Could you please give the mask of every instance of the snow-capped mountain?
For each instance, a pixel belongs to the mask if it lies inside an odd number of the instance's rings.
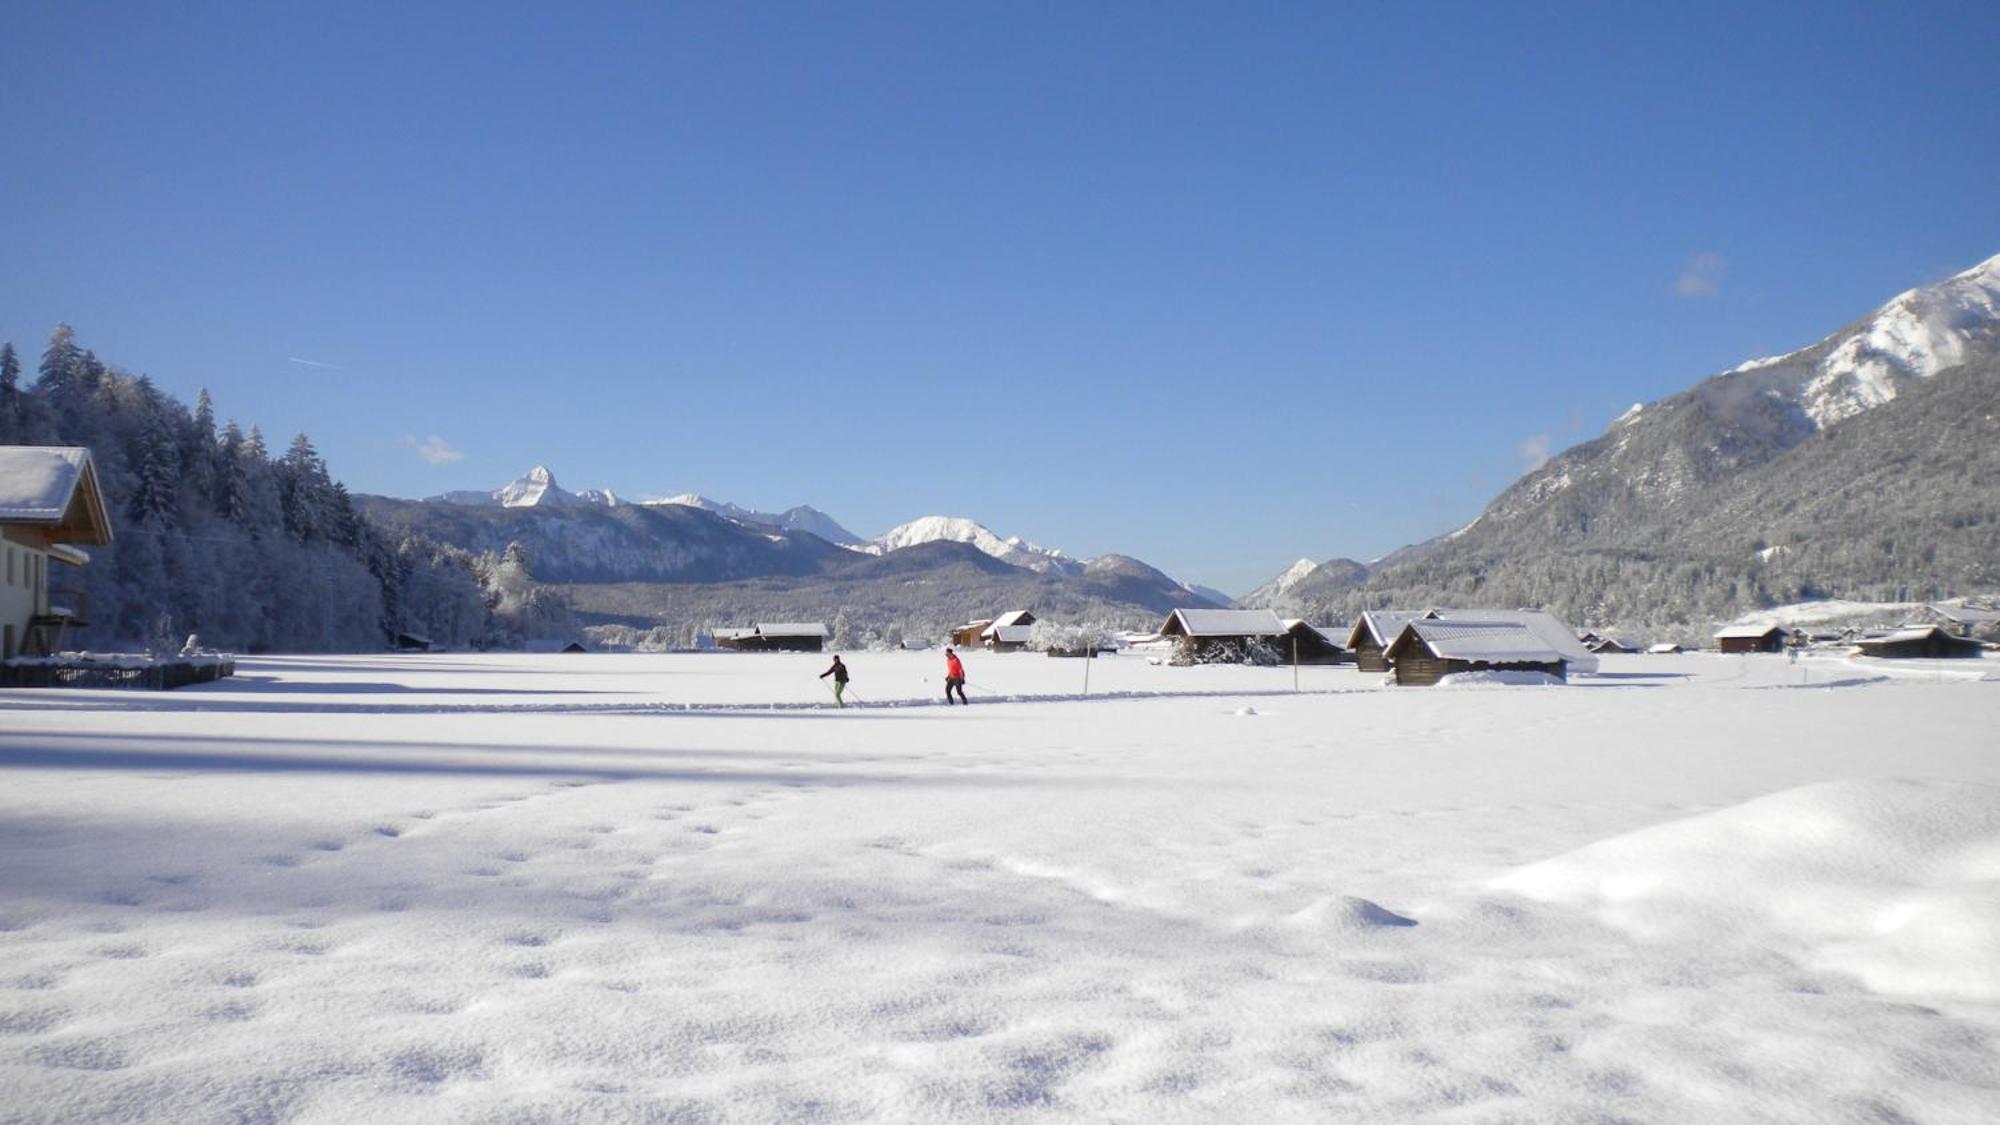
[[[1775,603],[1834,596],[1877,602],[1984,593],[1997,581],[1991,528],[2000,524],[2000,255],[1933,285],[1905,291],[1846,327],[1798,351],[1741,364],[1685,391],[1626,411],[1599,436],[1557,455],[1504,490],[1477,519],[1459,531],[1382,559],[1364,584],[1322,595],[1314,577],[1292,591],[1334,618],[1366,605],[1489,604],[1546,606],[1582,625],[1649,629],[1686,640],[1706,624]]]
[[[1788,354],[1749,361],[1724,374],[1747,387],[1798,406],[1819,430],[1891,400],[1912,382],[1962,364],[1982,350],[1992,348],[2000,331],[2000,254],[1934,285],[1905,291],[1867,317],[1809,347]],[[1632,421],[1644,409],[1635,407],[1621,421]]]
[[[1314,572],[1320,564],[1309,558],[1300,558],[1280,574],[1243,596],[1244,604],[1252,608],[1266,607],[1290,591]]]
[[[968,544],[988,555],[1011,565],[1043,573],[1076,574],[1083,572],[1084,565],[1059,550],[1044,548],[1019,537],[1002,538],[978,522],[960,517],[926,516],[901,525],[877,537],[861,548],[877,555],[926,543],[944,541]]]
[[[573,493],[563,490],[557,483],[553,472],[545,465],[537,465],[521,477],[498,489],[488,492],[472,490],[455,491],[427,498],[431,502],[478,506],[519,507],[553,507],[584,504],[615,506],[622,501],[609,489],[591,489]]]
[[[649,505],[674,505],[698,508],[741,523],[772,527],[781,530],[806,532],[841,546],[860,546],[863,541],[827,514],[807,505],[799,505],[778,513],[767,513],[746,508],[730,502],[717,501],[695,493],[687,493],[656,500],[644,501]]]

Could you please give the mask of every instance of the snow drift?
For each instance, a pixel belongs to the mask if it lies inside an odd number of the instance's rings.
[[[1756,931],[1809,966],[1851,974],[1877,992],[2000,1001],[2000,787],[1930,781],[1849,779],[1787,790],[1739,805],[1615,837],[1510,873],[1491,885],[1540,900],[1586,907],[1609,923],[1655,939],[1704,941]]]

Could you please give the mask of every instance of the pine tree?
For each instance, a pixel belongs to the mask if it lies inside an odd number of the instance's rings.
[[[193,417],[183,429],[179,450],[184,478],[183,497],[190,507],[212,510],[218,505],[219,457],[212,403],[207,388],[199,388]]]
[[[140,439],[138,463],[138,484],[128,507],[129,515],[137,522],[152,528],[172,527],[178,524],[182,467],[179,449],[162,416],[156,413]]]
[[[26,420],[23,393],[19,387],[20,363],[12,342],[0,343],[0,444],[15,444],[24,440]]]

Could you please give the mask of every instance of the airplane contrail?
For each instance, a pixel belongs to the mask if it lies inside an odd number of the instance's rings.
[[[336,364],[327,363],[299,357],[287,357],[288,362],[295,364],[316,368],[338,371],[344,371],[348,369]]]

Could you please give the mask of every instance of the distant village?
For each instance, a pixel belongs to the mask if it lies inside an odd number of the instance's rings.
[[[1365,611],[1343,629],[1280,618],[1268,609],[1175,608],[1152,633],[1117,633],[1084,625],[1044,622],[1026,608],[970,619],[935,641],[905,641],[904,648],[924,649],[940,644],[995,653],[1040,652],[1052,657],[1089,658],[1129,651],[1161,664],[1349,665],[1406,686],[1436,685],[1460,677],[1484,677],[1497,682],[1559,682],[1598,670],[1599,657],[1608,654],[1671,654],[1687,650],[1679,644],[1654,644],[1578,629],[1539,609],[1439,608]],[[204,650],[195,636],[172,652],[91,653],[71,648],[89,626],[87,606],[62,593],[50,570],[89,565],[88,547],[112,543],[113,530],[90,454],[81,447],[0,446],[0,686],[114,686],[173,687],[229,674],[234,664],[227,655]],[[1935,602],[1894,625],[1815,630],[1772,623],[1724,626],[1713,633],[1714,651],[1734,655],[1831,648],[1878,659],[1973,658],[2000,646],[2000,607]],[[833,636],[826,622],[756,622],[707,630],[698,637],[698,649],[736,653],[825,652]],[[529,652],[587,652],[589,647],[578,637],[529,640]],[[398,633],[393,648],[417,653],[435,648],[423,635]]]

